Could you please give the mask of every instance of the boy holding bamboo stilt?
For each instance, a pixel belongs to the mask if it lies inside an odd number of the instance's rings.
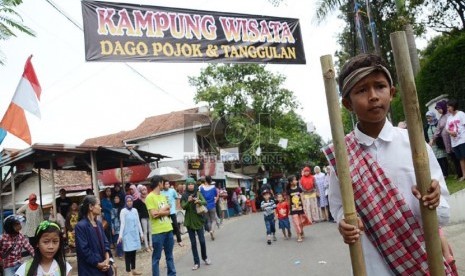
[[[363,54],[355,57],[345,64],[339,76],[339,86],[342,94],[344,107],[357,115],[358,123],[354,131],[345,137],[349,160],[349,168],[357,213],[359,217],[358,228],[345,222],[335,159],[332,146],[324,149],[332,170],[337,173],[331,173],[329,195],[330,209],[339,226],[339,230],[346,244],[351,244],[361,239],[367,275],[428,275],[428,266],[423,234],[420,210],[418,200],[421,199],[428,208],[434,209],[439,206],[448,208],[447,199],[449,195],[440,167],[430,147],[427,148],[432,181],[427,195],[421,195],[417,189],[415,175],[407,130],[394,127],[386,118],[395,90],[390,72],[380,57],[372,54]],[[445,263],[446,275],[452,275],[449,265]]]

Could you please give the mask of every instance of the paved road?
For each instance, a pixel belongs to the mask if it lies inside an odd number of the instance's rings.
[[[239,217],[216,232],[216,238],[214,242],[206,235],[208,257],[213,261],[209,267],[202,263],[200,269],[194,273],[191,269],[193,265],[193,259],[190,251],[175,262],[178,275],[192,275],[196,273],[203,276],[214,275],[236,276],[241,275],[326,275],[351,275],[349,251],[347,246],[343,243],[336,228],[336,224],[330,223],[319,223],[305,228],[306,240],[302,243],[297,243],[294,238],[290,240],[284,240],[281,232],[277,232],[278,241],[270,245],[266,245],[265,232],[265,227],[262,213]]]
[[[452,247],[454,254],[459,275],[465,275],[465,223],[461,223],[459,224],[451,225],[444,227],[445,231],[448,241]]]

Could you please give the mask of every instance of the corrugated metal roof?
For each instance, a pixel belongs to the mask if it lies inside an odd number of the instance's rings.
[[[50,160],[52,160],[54,169],[68,169],[86,171],[91,171],[91,160],[90,156],[92,152],[95,153],[97,161],[97,170],[102,170],[136,165],[158,161],[169,156],[134,149],[129,147],[115,147],[93,146],[61,144],[49,144],[39,143],[33,145],[29,148],[15,152],[8,152],[2,156],[0,163],[0,167],[9,166],[14,166],[26,162],[34,162],[34,168],[50,169]],[[73,158],[73,166],[65,168],[60,166],[56,159],[63,158]]]

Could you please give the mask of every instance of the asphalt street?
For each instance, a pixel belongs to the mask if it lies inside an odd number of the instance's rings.
[[[192,271],[193,259],[190,250],[176,261],[177,275],[193,275],[197,273],[202,276],[235,275],[326,275],[351,275],[349,249],[343,242],[334,223],[324,222],[305,227],[305,239],[302,243],[298,243],[295,238],[295,232],[292,228],[294,237],[290,240],[284,240],[282,232],[277,229],[278,240],[271,245],[266,245],[266,232],[262,212],[233,219],[234,221],[217,230],[215,240],[211,241],[210,237],[206,234],[207,254],[213,263],[207,266],[202,262],[198,271]]]

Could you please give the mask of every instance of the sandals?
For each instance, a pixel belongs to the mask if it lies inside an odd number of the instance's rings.
[[[184,244],[182,242],[178,242],[178,244],[180,247],[184,247]]]
[[[197,264],[195,264],[192,268],[192,270],[196,270],[199,269],[199,265]]]

